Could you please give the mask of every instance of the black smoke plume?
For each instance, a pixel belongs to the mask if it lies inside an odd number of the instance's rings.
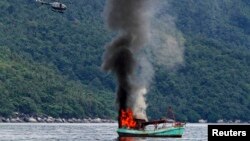
[[[145,86],[141,85],[135,76],[135,72],[138,65],[136,60],[137,54],[147,41],[149,36],[150,19],[150,8],[151,0],[108,0],[106,4],[105,14],[107,26],[112,30],[118,33],[117,37],[114,38],[112,42],[106,45],[106,50],[104,54],[103,62],[102,67],[105,71],[111,71],[116,75],[118,83],[117,94],[117,101],[119,108],[119,116],[121,111],[129,108],[133,109],[134,117],[147,119],[146,118],[145,110],[146,106],[144,96],[145,92],[141,91],[146,89]],[[142,100],[142,102],[139,101]]]

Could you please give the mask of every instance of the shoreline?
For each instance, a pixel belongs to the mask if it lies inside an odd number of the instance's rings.
[[[4,117],[0,117],[0,123],[115,123],[118,122],[112,119],[91,118],[58,118],[54,118],[50,116],[25,116],[23,117],[7,117],[9,118]]]

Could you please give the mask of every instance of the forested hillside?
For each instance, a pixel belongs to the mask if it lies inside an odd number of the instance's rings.
[[[71,3],[68,1],[69,10],[65,14],[61,14],[53,12],[46,6],[42,6],[32,0],[27,1],[23,0],[18,2],[14,0],[4,0],[0,2],[1,11],[0,18],[0,27],[1,67],[1,75],[0,80],[1,84],[0,93],[1,97],[0,102],[1,107],[0,111],[1,115],[7,116],[14,111],[27,114],[45,114],[57,117],[114,117],[112,101],[114,96],[108,90],[104,90],[101,84],[97,87],[94,83],[99,83],[98,77],[103,76],[99,69],[102,51],[102,47],[106,39],[102,21],[100,15],[103,3],[80,2],[76,1]],[[100,11],[93,12],[95,5]]]
[[[90,117],[115,118],[115,80],[112,74],[103,73],[100,68],[105,44],[109,42],[114,34],[106,30],[103,20],[102,13],[105,1],[101,0],[61,0],[69,7],[64,14],[53,12],[48,7],[39,5],[32,0],[0,0],[0,116],[10,116],[13,111],[28,114],[44,114],[56,117]],[[235,119],[250,120],[250,35],[250,4],[248,0],[193,0],[189,1],[183,0],[169,0],[169,6],[162,11],[175,17],[176,26],[185,38],[185,64],[177,70],[168,70],[155,64],[156,69],[154,81],[147,96],[148,102],[148,108],[147,113],[150,118],[157,118],[165,116],[167,107],[172,105],[179,120],[196,121],[201,118],[213,121],[220,119]]]

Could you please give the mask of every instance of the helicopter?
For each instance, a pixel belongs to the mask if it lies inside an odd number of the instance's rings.
[[[64,13],[64,12],[67,8],[68,7],[64,4],[57,1],[51,2],[47,2],[43,0],[36,0],[36,2],[41,3],[43,5],[50,5],[52,9],[52,11],[59,12],[60,13]]]

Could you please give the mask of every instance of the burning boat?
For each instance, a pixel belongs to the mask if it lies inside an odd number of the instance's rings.
[[[117,131],[120,137],[182,137],[185,127],[185,123],[177,122],[173,121],[175,120],[170,120],[164,119],[160,120],[148,121],[148,122],[142,119],[134,119],[132,110],[129,109],[121,111],[120,119],[119,120],[119,127]],[[154,129],[147,128],[145,127],[152,125]]]
[[[158,53],[154,56],[148,56],[147,51],[141,49],[144,47],[151,46],[151,36],[152,32],[151,25],[152,18],[155,13],[156,6],[158,2],[150,0],[107,0],[104,12],[106,23],[109,29],[116,32],[117,36],[109,43],[105,47],[105,51],[103,57],[102,70],[115,74],[117,81],[116,100],[118,108],[118,113],[119,127],[117,131],[120,136],[139,136],[162,137],[181,137],[184,131],[184,126],[185,124],[177,122],[168,123],[168,120],[147,121],[146,109],[147,107],[145,96],[152,80],[153,80],[154,68],[150,61],[165,60],[171,59],[172,57],[168,58],[162,57],[164,59],[158,59],[154,60],[148,59],[148,57],[152,58],[156,56],[161,56],[161,54],[165,54],[163,49],[156,48]],[[168,27],[165,34],[164,31],[159,33],[160,37],[159,40],[163,40],[164,48],[166,43],[169,44],[165,47],[171,46],[170,51],[177,46],[177,40],[168,35]],[[151,124],[154,128],[152,129],[148,128]],[[152,46],[161,46],[159,43]],[[165,27],[161,26],[160,31]],[[171,54],[171,52],[167,52],[167,54]],[[165,41],[165,37],[168,39]],[[154,37],[155,39],[159,39]],[[171,43],[167,42],[171,41]]]

